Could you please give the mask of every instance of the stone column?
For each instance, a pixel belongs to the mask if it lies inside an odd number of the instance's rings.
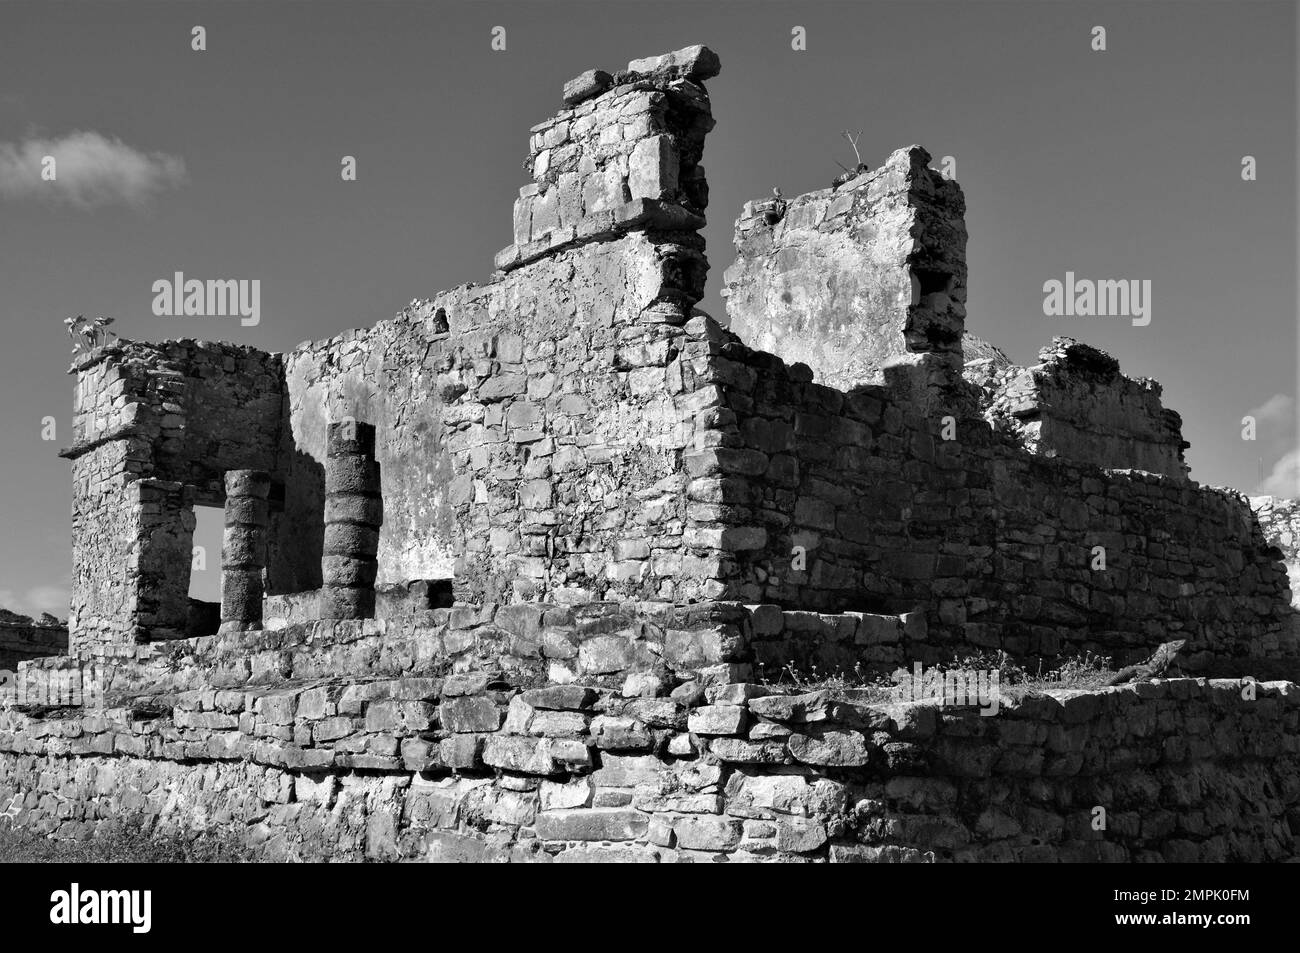
[[[329,424],[327,457],[325,465],[325,528],[319,615],[325,619],[369,619],[374,616],[379,528],[382,523],[379,465],[375,459],[375,431],[373,425],[350,420]]]
[[[265,566],[269,517],[268,500],[271,474],[258,470],[234,470],[224,473],[226,495],[222,555],[222,569],[221,632],[261,628],[262,619],[263,571]]]

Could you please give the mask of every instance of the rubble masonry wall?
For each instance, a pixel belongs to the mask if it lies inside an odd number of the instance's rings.
[[[356,860],[908,862],[981,860],[1256,861],[1292,858],[1300,801],[1300,711],[1294,684],[1180,678],[1090,692],[1054,692],[1005,701],[993,718],[974,708],[913,701],[883,705],[750,683],[744,663],[711,663],[698,652],[729,627],[742,634],[722,654],[744,649],[744,617],[682,619],[678,629],[658,629],[619,607],[512,607],[459,608],[407,623],[334,622],[141,647],[145,658],[118,663],[104,711],[0,711],[0,800],[16,806],[15,826],[74,839],[131,818],[175,831],[227,827],[265,859]],[[555,681],[545,673],[556,661],[586,671],[583,685]]]

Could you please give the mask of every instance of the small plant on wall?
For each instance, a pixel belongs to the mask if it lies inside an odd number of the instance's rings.
[[[115,322],[112,317],[98,316],[93,319],[87,319],[81,315],[66,318],[63,322],[73,343],[73,355],[84,355],[105,344],[116,335],[107,328]]]

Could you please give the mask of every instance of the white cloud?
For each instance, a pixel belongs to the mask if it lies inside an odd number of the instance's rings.
[[[1294,449],[1284,455],[1277,461],[1268,477],[1256,488],[1254,495],[1268,495],[1283,498],[1300,498],[1300,449]]]
[[[11,589],[0,589],[0,608],[36,618],[43,612],[48,612],[62,619],[68,617],[70,601],[70,592],[66,586],[54,585],[40,585],[32,588],[21,594]]]
[[[1296,399],[1288,395],[1279,393],[1270,397],[1247,413],[1256,420],[1256,451],[1263,460],[1276,460],[1271,472],[1255,489],[1253,495],[1267,495],[1284,498],[1300,498],[1300,448],[1297,448]]]
[[[1248,412],[1250,416],[1255,417],[1258,425],[1267,425],[1270,429],[1274,427],[1285,428],[1293,425],[1295,410],[1295,399],[1288,395],[1278,393],[1272,396],[1262,404]]]
[[[28,138],[20,142],[0,142],[0,199],[46,198],[86,209],[115,204],[142,206],[161,191],[181,186],[187,179],[184,159],[161,152],[144,153],[115,138],[108,138],[95,131],[75,131],[59,139]],[[44,156],[54,156],[56,179],[49,181],[41,179]]]
[[[67,616],[70,602],[70,592],[66,587],[55,585],[45,585],[32,588],[27,592],[26,601],[28,608],[35,612],[49,612],[62,618]]]

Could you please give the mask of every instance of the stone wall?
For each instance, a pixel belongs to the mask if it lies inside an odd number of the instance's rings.
[[[118,342],[95,350],[75,364],[74,445],[61,452],[73,464],[73,582],[69,626],[74,646],[101,645],[184,635],[190,621],[189,576],[195,505],[222,505],[224,471],[246,467],[276,469],[283,395],[278,358],[247,347],[191,341],[154,343]]]
[[[887,383],[844,392],[811,382],[807,369],[745,346],[723,329],[710,325],[715,354],[704,382],[718,432],[707,449],[687,455],[690,499],[706,505],[713,524],[698,523],[687,532],[707,534],[717,551],[724,598],[775,603],[789,609],[924,612],[939,643],[1002,649],[1031,661],[1090,650],[1127,664],[1175,633],[1188,638],[1188,670],[1243,675],[1254,660],[1282,661],[1289,672],[1300,658],[1286,597],[1286,575],[1242,497],[1177,478],[1101,467],[1030,454],[1015,440],[994,430],[953,387],[935,393],[957,394],[950,406],[916,401],[913,369],[900,365],[887,372]],[[1095,547],[1105,548],[1103,570]]]
[[[121,341],[96,349],[73,366],[78,379],[74,409],[74,445],[63,453],[73,459],[107,441],[126,441],[134,452],[129,472],[133,478],[148,478],[191,485],[200,501],[219,506],[224,498],[222,481],[225,470],[245,468],[275,470],[283,402],[282,373],[278,356],[240,345],[187,340],[154,343]]]
[[[986,416],[994,426],[1014,435],[1029,452],[1102,467],[1141,470],[1182,479],[1189,472],[1182,453],[1189,444],[1182,439],[1180,415],[1161,406],[1161,386],[1154,380],[1129,378],[1120,373],[1118,361],[1103,352],[1069,338],[1058,337],[1039,353],[1040,364],[1025,368],[1011,366],[994,370],[981,380]]]
[[[59,656],[68,652],[68,631],[66,625],[47,615],[38,621],[0,608],[0,671],[13,672],[21,661],[50,656]]]
[[[521,267],[488,286],[459,288],[417,305],[396,320],[287,355],[291,434],[297,457],[288,474],[283,533],[295,536],[315,519],[320,503],[310,481],[299,483],[293,469],[323,459],[325,423],[344,414],[376,423],[385,517],[379,552],[380,583],[456,577],[462,598],[531,598],[552,595],[584,601],[611,590],[653,596],[672,571],[652,575],[646,562],[657,548],[680,546],[685,511],[678,498],[685,481],[680,457],[696,430],[691,339],[680,325],[639,319],[645,308],[662,299],[665,280],[653,238],[636,232],[596,247],[578,247]],[[318,586],[319,549],[276,547],[298,565],[272,573],[274,592]]]
[[[1282,561],[1286,568],[1291,592],[1292,605],[1300,609],[1300,500],[1261,496],[1249,498],[1249,504],[1256,515],[1266,540],[1280,552]]]
[[[869,702],[858,692],[797,694],[751,680],[745,663],[715,662],[745,643],[716,637],[747,628],[738,609],[711,610],[661,626],[629,607],[483,607],[445,610],[403,623],[338,621],[150,646],[110,666],[104,710],[8,708],[0,712],[0,802],[15,806],[14,826],[74,839],[129,818],[171,829],[231,828],[266,859],[359,860],[900,862],[985,860],[1250,861],[1294,859],[1300,815],[1300,711],[1294,684],[1182,679],[1090,692],[1056,692],[1004,699],[995,710],[927,701]]]
[[[964,199],[960,186],[928,167],[930,155],[916,145],[893,153],[879,169],[862,172],[833,188],[804,194],[787,201],[779,198],[747,203],[735,226],[736,261],[726,270],[724,292],[732,329],[753,347],[778,354],[790,363],[806,363],[823,382],[842,389],[883,380],[883,366],[914,352],[951,353],[960,361],[966,298]]]
[[[128,489],[132,467],[138,465],[138,451],[132,451],[132,440],[106,442],[78,454],[72,463],[73,481],[72,545],[73,569],[69,622],[70,638],[73,646],[132,641],[137,630],[138,577],[131,566],[136,559],[139,519],[133,494]]]
[[[573,244],[605,239],[634,228],[693,232],[703,225],[709,191],[701,162],[705,137],[714,125],[703,81],[719,74],[720,62],[713,52],[697,45],[664,56],[635,60],[615,75],[592,69],[565,85],[565,108],[555,117],[534,127],[524,167],[534,181],[521,189],[514,207],[514,244],[497,255],[497,267],[511,269]]]

